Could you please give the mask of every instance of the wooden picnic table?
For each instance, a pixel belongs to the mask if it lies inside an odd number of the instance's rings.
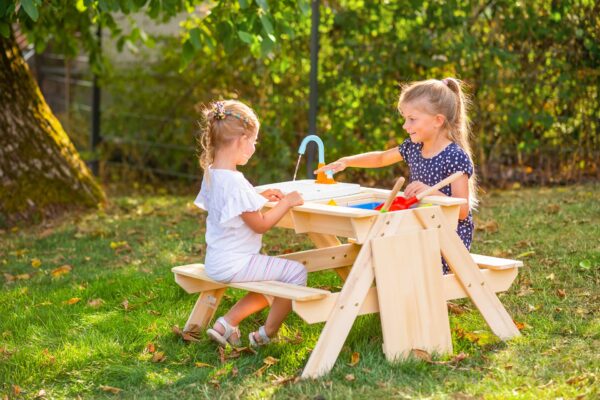
[[[426,197],[422,202],[430,206],[383,213],[378,211],[347,207],[357,202],[384,201],[390,192],[382,189],[362,188],[358,194],[335,198],[337,206],[327,205],[328,200],[311,201],[290,210],[278,223],[278,227],[294,229],[297,234],[305,233],[315,245],[315,249],[278,256],[303,263],[309,272],[335,270],[344,282],[341,291],[336,293],[316,288],[304,288],[277,282],[254,282],[229,285],[207,279],[201,263],[173,268],[177,283],[190,293],[202,292],[184,330],[203,328],[209,324],[227,286],[291,299],[294,311],[308,323],[326,322],[303,372],[302,378],[315,378],[328,373],[334,365],[351,328],[358,315],[379,313],[382,326],[384,354],[389,361],[407,357],[413,349],[442,353],[453,352],[446,301],[469,296],[494,333],[503,340],[519,335],[519,331],[495,293],[509,288],[522,265],[520,261],[470,254],[456,232],[460,205],[466,200],[437,196]],[[452,273],[443,276],[440,255],[447,261]],[[276,203],[267,203],[267,209]],[[340,237],[348,239],[342,244]]]

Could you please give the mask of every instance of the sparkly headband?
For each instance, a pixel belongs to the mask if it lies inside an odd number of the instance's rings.
[[[225,111],[224,104],[223,102],[219,101],[217,101],[213,110],[215,120],[223,120],[228,116],[232,116],[240,120],[245,124],[249,123],[248,122],[248,118],[244,117],[237,113],[234,113],[230,111]]]

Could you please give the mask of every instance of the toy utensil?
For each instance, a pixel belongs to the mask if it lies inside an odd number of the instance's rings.
[[[399,177],[396,181],[394,185],[392,190],[389,195],[382,207],[375,208],[381,210],[381,212],[385,212],[387,211],[394,200],[395,199],[398,192],[404,183],[405,182],[405,178],[403,177]]]
[[[464,174],[464,172],[460,171],[453,174],[426,190],[410,198],[400,197],[396,198],[392,203],[389,209],[389,211],[403,210],[408,208],[412,205],[417,203],[423,198],[447,185],[451,183]],[[378,206],[376,209],[382,208],[382,206]]]

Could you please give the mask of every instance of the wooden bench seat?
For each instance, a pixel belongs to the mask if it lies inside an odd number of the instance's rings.
[[[301,286],[275,281],[244,282],[240,283],[225,283],[214,281],[207,276],[203,264],[191,264],[172,268],[177,283],[190,293],[197,292],[225,287],[230,287],[271,296],[293,300],[299,302],[315,300],[321,299],[331,294],[331,292],[321,289]]]
[[[476,254],[471,253],[471,255],[476,264],[482,269],[503,270],[515,268],[522,267],[523,265],[522,261],[515,260],[495,257]]]

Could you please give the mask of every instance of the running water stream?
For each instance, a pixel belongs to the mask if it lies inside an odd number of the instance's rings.
[[[293,177],[293,181],[297,180],[296,179],[297,174],[299,166],[301,160],[302,154],[299,154],[299,155],[295,169]]]

